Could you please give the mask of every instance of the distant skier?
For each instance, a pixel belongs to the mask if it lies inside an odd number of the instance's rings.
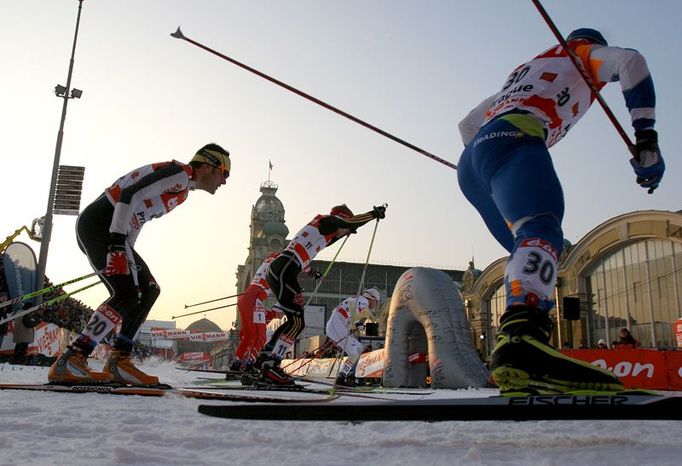
[[[136,239],[145,223],[166,214],[186,200],[190,190],[198,189],[214,194],[217,189],[226,183],[231,168],[229,153],[217,144],[212,143],[200,148],[188,165],[176,161],[157,163],[141,167],[121,177],[79,215],[76,225],[78,244],[112,295],[95,312],[76,340],[72,343],[50,368],[47,380],[58,383],[104,383],[112,381],[135,385],[157,385],[159,378],[144,373],[134,366],[131,356],[134,337],[160,293],[160,289],[146,264],[134,249]],[[92,371],[87,364],[87,357],[94,349],[120,322],[121,329],[114,339],[113,348],[102,372]]]
[[[335,381],[336,385],[349,386],[355,386],[355,368],[365,346],[356,337],[357,331],[363,326],[365,321],[375,318],[371,311],[379,306],[381,297],[379,291],[374,288],[368,288],[359,296],[352,296],[341,302],[332,312],[326,326],[327,337],[332,340],[339,350],[341,355],[347,355],[347,359],[341,368]]]
[[[385,206],[374,207],[371,211],[355,216],[347,206],[343,204],[332,208],[329,215],[318,215],[299,231],[279,256],[272,262],[267,276],[267,280],[286,317],[286,322],[277,328],[257,358],[256,367],[260,369],[260,379],[268,384],[291,385],[295,380],[280,367],[281,361],[305,327],[302,289],[297,279],[298,274],[307,267],[314,257],[323,249],[345,236],[356,232],[357,228],[375,219],[385,218]]]
[[[270,310],[266,311],[263,304],[270,294],[270,287],[266,279],[267,272],[272,262],[279,254],[273,253],[268,255],[256,271],[250,284],[238,298],[237,307],[240,318],[240,342],[235,352],[235,356],[230,365],[230,371],[237,371],[250,372],[258,354],[266,343],[266,324],[278,314],[282,314],[281,311]]]
[[[563,249],[563,234],[561,226],[564,210],[563,192],[547,149],[558,142],[589,108],[595,98],[562,46],[556,45],[513,70],[499,92],[485,100],[459,123],[459,127],[465,147],[458,165],[458,180],[463,193],[478,211],[496,240],[511,253],[505,273],[506,310],[500,319],[500,330],[491,360],[492,375],[502,393],[560,393],[578,389],[619,390],[624,387],[610,372],[564,356],[548,344],[553,325],[548,313],[553,308],[558,259]],[[583,28],[571,32],[567,39],[568,44],[599,89],[609,82],[619,80],[635,132],[636,148],[630,161],[638,184],[651,192],[659,186],[665,169],[655,129],[655,97],[654,86],[644,57],[635,50],[608,46],[602,34],[593,29]]]

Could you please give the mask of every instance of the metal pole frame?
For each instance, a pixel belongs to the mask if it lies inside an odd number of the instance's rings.
[[[64,128],[71,85],[75,52],[79,28],[83,0],[78,0],[79,4],[76,24],[67,79],[65,93],[64,91],[62,110],[60,124],[56,143],[52,174],[47,206],[42,234],[42,238],[37,272],[36,283],[36,288],[43,288],[50,240],[51,240],[53,213],[53,207],[56,190],[56,185],[62,145],[63,139]],[[39,302],[43,299],[39,297]]]

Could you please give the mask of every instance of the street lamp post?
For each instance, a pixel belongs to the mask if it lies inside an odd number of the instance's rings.
[[[76,89],[71,89],[71,81],[74,63],[75,52],[83,0],[78,0],[78,12],[67,79],[66,86],[57,85],[55,88],[55,94],[63,99],[61,118],[56,144],[50,188],[43,228],[36,283],[37,288],[42,288],[44,284],[45,273],[50,240],[52,231],[53,211],[62,143],[63,139],[64,126],[66,117],[67,105],[70,98],[80,98],[83,91]]]

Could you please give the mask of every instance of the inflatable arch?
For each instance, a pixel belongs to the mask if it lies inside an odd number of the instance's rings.
[[[425,368],[409,364],[408,355],[418,352],[427,353],[433,388],[446,388],[486,387],[489,374],[471,343],[471,330],[459,291],[450,277],[442,271],[428,268],[416,267],[406,271],[399,279],[391,299],[387,323],[385,363],[383,375],[383,385],[387,387],[424,386]]]

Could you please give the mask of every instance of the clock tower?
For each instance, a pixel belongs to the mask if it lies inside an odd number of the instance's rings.
[[[282,203],[276,196],[278,185],[269,180],[260,185],[261,195],[251,210],[250,232],[248,256],[243,266],[239,266],[237,274],[237,290],[241,293],[249,284],[255,272],[262,263],[266,256],[273,252],[280,252],[286,245],[289,231],[285,224],[285,210]]]

